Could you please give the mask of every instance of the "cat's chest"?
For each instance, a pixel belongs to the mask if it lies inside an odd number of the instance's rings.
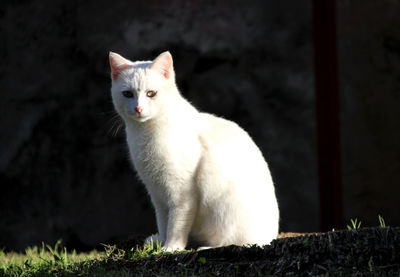
[[[180,132],[176,130],[162,130],[162,131],[150,133],[138,133],[132,134],[127,133],[127,137],[131,158],[135,168],[142,180],[146,183],[161,183],[173,178],[188,178],[195,170],[196,165],[200,157],[200,147],[196,136],[187,132]]]
[[[143,135],[137,135],[131,139],[128,138],[128,142],[131,158],[137,171],[140,173],[144,172],[149,173],[155,170],[161,170],[166,164],[170,163],[172,158],[170,153],[174,145],[169,145],[164,141],[157,137],[151,137]]]

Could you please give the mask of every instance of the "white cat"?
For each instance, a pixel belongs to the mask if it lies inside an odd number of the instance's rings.
[[[136,171],[148,190],[156,215],[158,234],[148,238],[147,242],[159,240],[167,251],[185,249],[189,235],[206,246],[213,247],[229,245],[268,244],[277,236],[279,225],[279,211],[273,183],[268,167],[260,151],[248,134],[235,123],[206,113],[201,113],[179,94],[176,84],[172,58],[169,52],[164,52],[153,61],[144,61],[132,62],[111,51],[109,55],[111,69],[112,85],[112,97],[115,108],[124,121],[130,155]]]

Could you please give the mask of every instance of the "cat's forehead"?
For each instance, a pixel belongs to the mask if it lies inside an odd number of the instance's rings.
[[[131,67],[137,69],[144,69],[148,68],[152,65],[152,61],[138,61],[134,62],[131,62]]]
[[[125,70],[121,76],[123,80],[125,86],[129,87],[129,89],[141,90],[145,90],[152,82],[152,70],[149,70],[149,68],[152,63],[153,62],[148,61],[144,62],[138,62],[132,63],[131,67]]]
[[[146,68],[132,68],[132,72],[130,75],[130,86],[134,89],[138,90],[142,90],[146,87],[148,82],[147,77],[147,73],[148,69]]]

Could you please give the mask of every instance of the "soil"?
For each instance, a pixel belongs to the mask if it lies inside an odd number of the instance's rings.
[[[146,259],[134,260],[106,261],[109,267],[122,266],[134,272],[141,272],[151,276],[170,274],[198,275],[241,276],[316,276],[320,275],[327,276],[399,276],[400,270],[400,227],[376,227],[311,234],[283,233],[269,245],[262,247],[246,247],[232,246],[167,255],[154,255]],[[140,240],[132,239],[118,246],[127,249],[135,247]]]

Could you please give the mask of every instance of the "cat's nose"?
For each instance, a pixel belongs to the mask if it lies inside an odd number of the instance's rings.
[[[143,109],[141,107],[137,106],[136,108],[135,106],[135,111],[136,111],[138,115],[140,115]]]

